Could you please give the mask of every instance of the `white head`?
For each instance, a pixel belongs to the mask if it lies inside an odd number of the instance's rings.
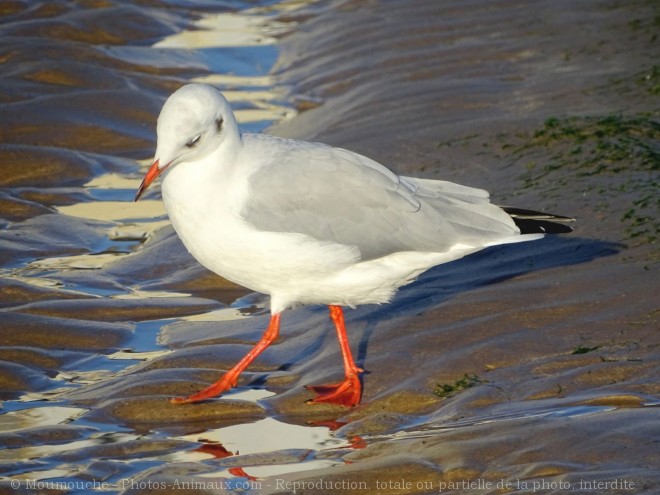
[[[240,136],[234,115],[229,103],[219,91],[207,85],[201,84],[190,84],[180,88],[167,99],[160,113],[157,123],[157,148],[153,164],[145,176],[136,194],[136,201],[155,179],[165,170],[182,162],[189,162],[199,160],[222,147],[231,147],[240,142]]]

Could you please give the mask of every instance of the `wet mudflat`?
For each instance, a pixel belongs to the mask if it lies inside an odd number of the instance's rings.
[[[657,219],[660,89],[658,8],[647,2],[444,2],[416,0],[412,2],[236,2],[219,5],[202,2],[103,3],[7,2],[2,11],[0,122],[0,331],[1,341],[0,491],[10,493],[228,493],[559,493],[653,493],[658,490],[658,410]],[[269,132],[347,147],[377,159],[399,173],[450,180],[490,190],[496,202],[576,216],[576,231],[568,236],[489,250],[430,271],[387,306],[349,309],[347,321],[359,362],[366,370],[363,404],[354,410],[304,404],[309,395],[302,385],[331,382],[340,372],[339,354],[325,308],[301,308],[283,314],[283,336],[244,376],[236,393],[202,404],[172,407],[166,398],[192,392],[238,360],[264,331],[268,300],[206,272],[191,259],[170,228],[156,192],[135,205],[131,200],[155,145],[155,120],[164,96],[190,80],[213,82],[231,98],[244,131],[259,131],[275,122]]]

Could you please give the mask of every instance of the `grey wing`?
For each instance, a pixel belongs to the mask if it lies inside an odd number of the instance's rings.
[[[483,231],[480,235],[472,228],[474,211],[495,207],[489,204],[486,192],[445,182],[400,177],[374,161],[352,152],[315,143],[287,142],[288,146],[281,146],[281,152],[269,157],[267,166],[262,167],[249,177],[250,198],[244,206],[242,214],[246,220],[260,230],[304,234],[321,241],[357,246],[363,259],[371,259],[402,251],[445,252],[458,243],[465,243],[476,235],[483,242]],[[492,220],[484,219],[484,224],[490,223],[492,229]],[[476,217],[484,216],[478,211]]]

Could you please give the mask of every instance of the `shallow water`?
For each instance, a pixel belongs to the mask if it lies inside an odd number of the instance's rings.
[[[538,133],[548,117],[624,114],[654,125],[659,117],[653,67],[658,54],[652,4],[526,5],[507,2],[444,2],[416,0],[414,8],[391,2],[155,2],[151,7],[118,3],[12,2],[4,8],[1,26],[0,212],[0,333],[1,339],[0,491],[151,493],[166,490],[223,493],[438,493],[594,493],[587,482],[628,482],[610,493],[652,493],[658,487],[657,416],[658,394],[656,254],[648,199],[658,167],[639,153],[660,137],[640,125],[620,128],[614,144],[629,146],[625,167],[613,174],[583,168],[589,150],[609,144],[587,135],[576,145],[565,138],[539,143]],[[498,200],[575,215],[580,222],[574,235],[489,250],[429,272],[385,307],[363,307],[346,313],[359,364],[366,367],[364,404],[350,411],[330,406],[308,407],[305,384],[330,382],[340,371],[338,353],[325,308],[302,308],[283,315],[283,337],[253,365],[236,390],[222,399],[183,407],[169,406],[166,397],[191,393],[241,357],[267,324],[267,299],[207,273],[190,258],[172,232],[156,190],[136,205],[131,199],[153,153],[156,116],[164,97],[188,80],[216,84],[233,101],[242,130],[258,132],[276,123],[273,132],[346,146],[388,163],[399,172],[454,180],[490,189]],[[433,393],[439,384],[455,384],[466,375],[477,377],[473,385],[443,399]]]

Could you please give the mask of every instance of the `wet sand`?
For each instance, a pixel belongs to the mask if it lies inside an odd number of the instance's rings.
[[[626,484],[599,484],[602,493],[652,493],[660,481],[652,466],[659,458],[653,443],[658,391],[657,245],[658,94],[653,62],[658,56],[657,27],[652,26],[657,9],[606,2],[577,3],[445,2],[419,1],[413,6],[390,3],[373,8],[350,2],[341,10],[317,17],[287,40],[280,71],[297,82],[294,90],[323,104],[274,129],[276,133],[342,145],[387,163],[399,173],[447,179],[488,189],[496,202],[543,209],[577,217],[574,234],[557,239],[547,239],[532,246],[507,247],[459,262],[460,267],[440,267],[403,292],[393,308],[376,310],[383,317],[355,318],[367,327],[368,340],[365,406],[350,413],[346,434],[391,434],[402,428],[411,434],[374,443],[347,457],[358,462],[344,468],[289,477],[302,482],[322,479],[364,481],[369,488],[359,493],[432,493],[428,486],[453,493],[575,493],[594,493],[586,480],[630,481]],[[479,383],[431,405],[421,397],[436,384],[452,384],[466,374],[479,376]]]
[[[658,10],[652,3],[572,2],[414,2],[330,2],[289,10],[285,3],[264,33],[278,37],[279,56],[273,70],[242,67],[250,52],[153,48],[154,43],[191,27],[201,15],[231,15],[231,10],[194,4],[198,14],[189,14],[190,1],[143,7],[10,3],[3,13],[0,172],[0,263],[2,444],[8,447],[0,462],[0,493],[30,493],[28,481],[52,482],[41,493],[92,493],[64,482],[106,482],[113,493],[292,493],[562,493],[654,493],[660,484],[657,442],[658,388],[657,248],[658,90]],[[190,258],[168,225],[156,193],[136,205],[130,202],[143,170],[136,163],[153,155],[155,119],[165,96],[185,81],[207,78],[236,93],[236,105],[247,129],[258,129],[261,121],[292,114],[278,100],[295,102],[300,113],[270,128],[273,134],[327,142],[371,156],[400,173],[454,181],[490,190],[495,202],[576,216],[575,233],[523,245],[499,247],[432,270],[402,291],[391,305],[348,310],[347,321],[360,366],[366,367],[363,404],[353,410],[304,404],[311,395],[302,385],[330,382],[341,373],[339,352],[324,307],[301,308],[284,314],[282,338],[241,378],[239,394],[203,404],[171,407],[166,398],[194,391],[236,362],[260,335],[268,320],[266,299],[205,272]],[[266,100],[260,94],[271,84],[288,90]],[[217,70],[222,64],[233,64],[226,75]],[[259,438],[255,447],[240,437]],[[245,78],[227,82],[234,72]]]

